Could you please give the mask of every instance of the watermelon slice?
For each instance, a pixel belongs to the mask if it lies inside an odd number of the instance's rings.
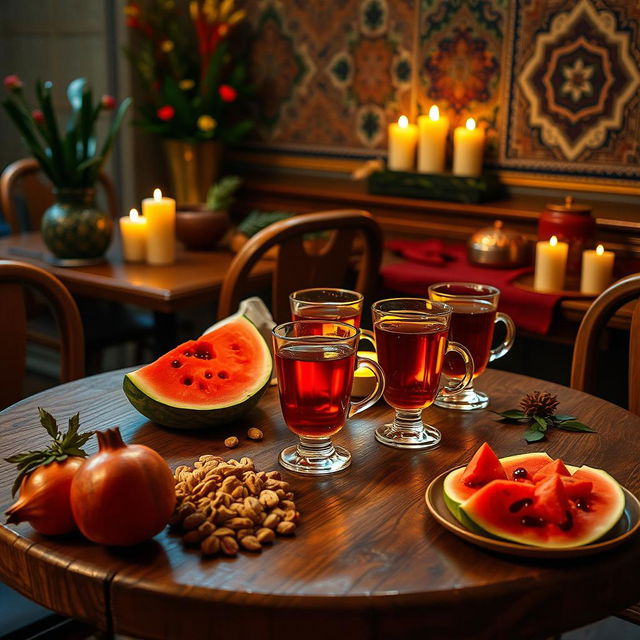
[[[462,474],[461,480],[466,486],[473,487],[481,486],[495,479],[507,479],[507,475],[498,458],[486,441],[476,452]]]
[[[530,480],[539,469],[551,462],[551,458],[545,452],[537,452],[533,453],[521,454],[500,458],[499,461],[508,480],[514,480],[514,475],[522,480]],[[481,487],[465,485],[463,477],[466,468],[462,467],[451,471],[444,480],[444,499],[449,509],[455,516],[458,510],[458,505],[466,500]]]
[[[558,474],[562,476],[570,476],[571,474],[561,459],[556,459],[551,462],[540,469],[534,474],[532,479],[534,483],[538,482],[553,474]]]
[[[256,327],[244,315],[236,314],[215,325],[213,329],[197,340],[187,341],[145,367],[124,376],[123,389],[132,405],[143,415],[156,423],[169,427],[183,429],[210,427],[229,422],[243,415],[254,407],[267,389],[271,376],[273,363],[269,347]]]
[[[492,536],[519,543],[540,547],[561,549],[589,544],[604,536],[620,519],[624,510],[625,499],[622,489],[610,475],[601,470],[583,466],[575,471],[573,479],[592,483],[592,491],[588,498],[581,498],[575,501],[568,499],[560,475],[551,476],[537,485],[506,480],[494,480],[472,494],[458,509],[459,519],[472,530],[480,530]],[[559,523],[553,522],[561,519],[558,514],[567,506],[570,517]]]

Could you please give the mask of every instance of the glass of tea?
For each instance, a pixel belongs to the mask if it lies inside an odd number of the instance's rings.
[[[505,355],[512,347],[515,337],[515,326],[510,316],[497,311],[500,290],[488,285],[461,282],[437,283],[429,287],[429,299],[445,303],[452,307],[452,314],[450,328],[450,337],[465,346],[472,355],[474,366],[473,380],[484,372],[488,363]],[[489,396],[475,390],[472,382],[463,392],[454,396],[441,396],[435,402],[436,406],[461,410],[471,410],[488,407]],[[444,362],[443,373],[449,380],[460,380],[465,372],[458,359],[447,357]],[[506,327],[506,335],[503,342],[492,350],[492,344],[495,325],[501,321]]]
[[[384,375],[378,363],[356,355],[360,329],[349,324],[324,320],[303,320],[280,324],[273,329],[273,340],[280,400],[284,419],[289,429],[299,437],[299,443],[280,452],[279,460],[283,467],[295,472],[313,475],[333,473],[347,468],[351,462],[351,454],[345,448],[334,445],[331,438],[342,429],[347,419],[371,406],[381,397],[384,387]],[[350,402],[354,370],[360,367],[368,367],[376,378],[375,389],[365,398],[357,402]]]
[[[426,449],[438,446],[442,435],[435,427],[422,423],[422,410],[434,403],[439,394],[447,396],[462,392],[472,379],[473,365],[471,356],[467,349],[458,343],[448,341],[452,308],[446,304],[418,298],[399,298],[379,301],[372,305],[374,330],[378,359],[385,376],[384,399],[395,411],[394,421],[376,428],[375,438],[384,444],[399,448]],[[445,355],[454,352],[459,356],[464,374],[455,386],[440,388],[440,378]]]

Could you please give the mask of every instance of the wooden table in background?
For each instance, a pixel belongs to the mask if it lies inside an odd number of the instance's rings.
[[[0,237],[0,258],[29,262],[43,268],[58,277],[73,294],[135,305],[154,312],[156,325],[156,352],[163,353],[176,345],[175,313],[179,311],[216,301],[223,281],[234,254],[224,250],[202,251],[179,251],[177,260],[173,265],[153,266],[142,263],[127,263],[123,261],[119,237],[115,238],[103,262],[93,266],[73,267],[61,267],[51,263],[50,254],[46,248],[39,232]],[[260,286],[267,282],[272,267],[267,263],[258,263],[250,285]]]
[[[215,637],[227,638],[322,639],[329,637],[404,639],[409,638],[513,638],[544,637],[600,619],[640,599],[640,536],[602,555],[570,561],[537,561],[506,556],[478,549],[447,532],[429,515],[424,502],[425,487],[437,474],[466,462],[481,442],[488,441],[500,456],[543,450],[570,463],[604,468],[637,496],[640,492],[637,446],[640,418],[594,397],[554,384],[489,369],[479,380],[479,387],[490,394],[493,410],[512,408],[525,393],[537,388],[559,394],[562,412],[574,414],[598,431],[593,434],[551,433],[548,442],[525,445],[522,427],[501,425],[489,411],[461,413],[431,407],[424,414],[444,433],[441,448],[428,452],[398,450],[379,445],[373,438],[374,426],[393,417],[383,402],[354,420],[335,439],[353,452],[353,466],[341,474],[320,478],[299,477],[283,471],[283,477],[291,483],[302,516],[296,539],[281,539],[258,555],[244,553],[235,558],[201,559],[195,550],[184,548],[178,537],[166,530],[148,543],[129,549],[112,549],[94,545],[77,536],[51,539],[35,534],[28,525],[0,527],[0,578],[26,596],[61,613],[93,623],[106,630],[142,638],[196,639]],[[46,433],[37,424],[37,406],[45,407],[61,421],[80,410],[81,429],[101,429],[119,424],[126,442],[147,444],[161,453],[172,467],[191,463],[203,453],[253,457],[259,470],[277,469],[277,452],[295,440],[283,423],[276,391],[273,387],[250,416],[236,424],[207,433],[171,431],[148,422],[131,407],[121,391],[122,370],[63,385],[29,398],[0,413],[0,459],[21,450],[45,445]],[[10,505],[14,468],[0,461],[0,509]],[[251,442],[244,437],[248,426],[259,426],[265,433],[264,442]],[[232,452],[223,447],[224,437],[238,435],[242,445]],[[93,439],[87,449],[96,451]]]

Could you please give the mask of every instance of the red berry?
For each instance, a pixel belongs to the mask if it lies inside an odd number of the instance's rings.
[[[170,105],[164,105],[157,110],[157,114],[158,118],[164,121],[168,121],[172,120],[175,114],[175,109]]]
[[[237,97],[237,93],[236,89],[228,85],[221,85],[218,90],[219,94],[221,98],[224,102],[233,102]]]
[[[42,111],[36,109],[32,111],[31,115],[34,121],[39,125],[43,125],[45,121]]]
[[[4,80],[4,85],[6,89],[13,90],[17,90],[23,88],[23,83],[18,75],[13,74],[5,77]]]
[[[116,101],[114,97],[110,95],[103,95],[101,99],[101,106],[106,110],[110,110],[114,109],[116,105]]]

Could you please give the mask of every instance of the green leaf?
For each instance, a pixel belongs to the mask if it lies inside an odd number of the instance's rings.
[[[99,155],[100,159],[100,163],[96,165],[93,170],[97,177],[100,168],[110,153],[112,145],[125,117],[128,110],[132,103],[132,97],[127,97],[121,103],[112,121],[106,138],[101,151]]]
[[[525,431],[524,437],[527,442],[532,443],[540,441],[545,438],[545,432],[542,431],[532,426]]]
[[[42,130],[48,133],[47,138],[51,150],[52,166],[57,176],[57,183],[64,182],[69,176],[69,167],[65,165],[64,159],[64,154],[56,117],[52,101],[51,90],[53,85],[50,81],[43,84],[36,82],[36,90],[45,122],[45,126]]]
[[[574,432],[589,432],[593,433],[595,430],[582,423],[578,421],[565,421],[555,424],[554,426],[559,429]]]
[[[533,418],[534,422],[538,424],[538,429],[543,432],[545,432],[546,431],[548,427],[548,423],[546,419],[542,417],[538,416],[533,416]],[[535,428],[535,425],[532,425],[532,428]]]
[[[58,434],[58,428],[57,423],[54,417],[44,409],[40,407],[38,407],[40,417],[40,421],[42,425],[50,436],[55,439]]]
[[[82,104],[84,90],[87,83],[86,78],[78,78],[69,83],[67,90],[67,98],[74,111],[80,111]]]
[[[556,415],[552,416],[552,419],[557,422],[572,421],[576,419],[575,416],[563,415]]]
[[[526,417],[526,416],[523,411],[517,410],[508,410],[500,413],[498,414],[505,418],[514,419],[521,419]]]

